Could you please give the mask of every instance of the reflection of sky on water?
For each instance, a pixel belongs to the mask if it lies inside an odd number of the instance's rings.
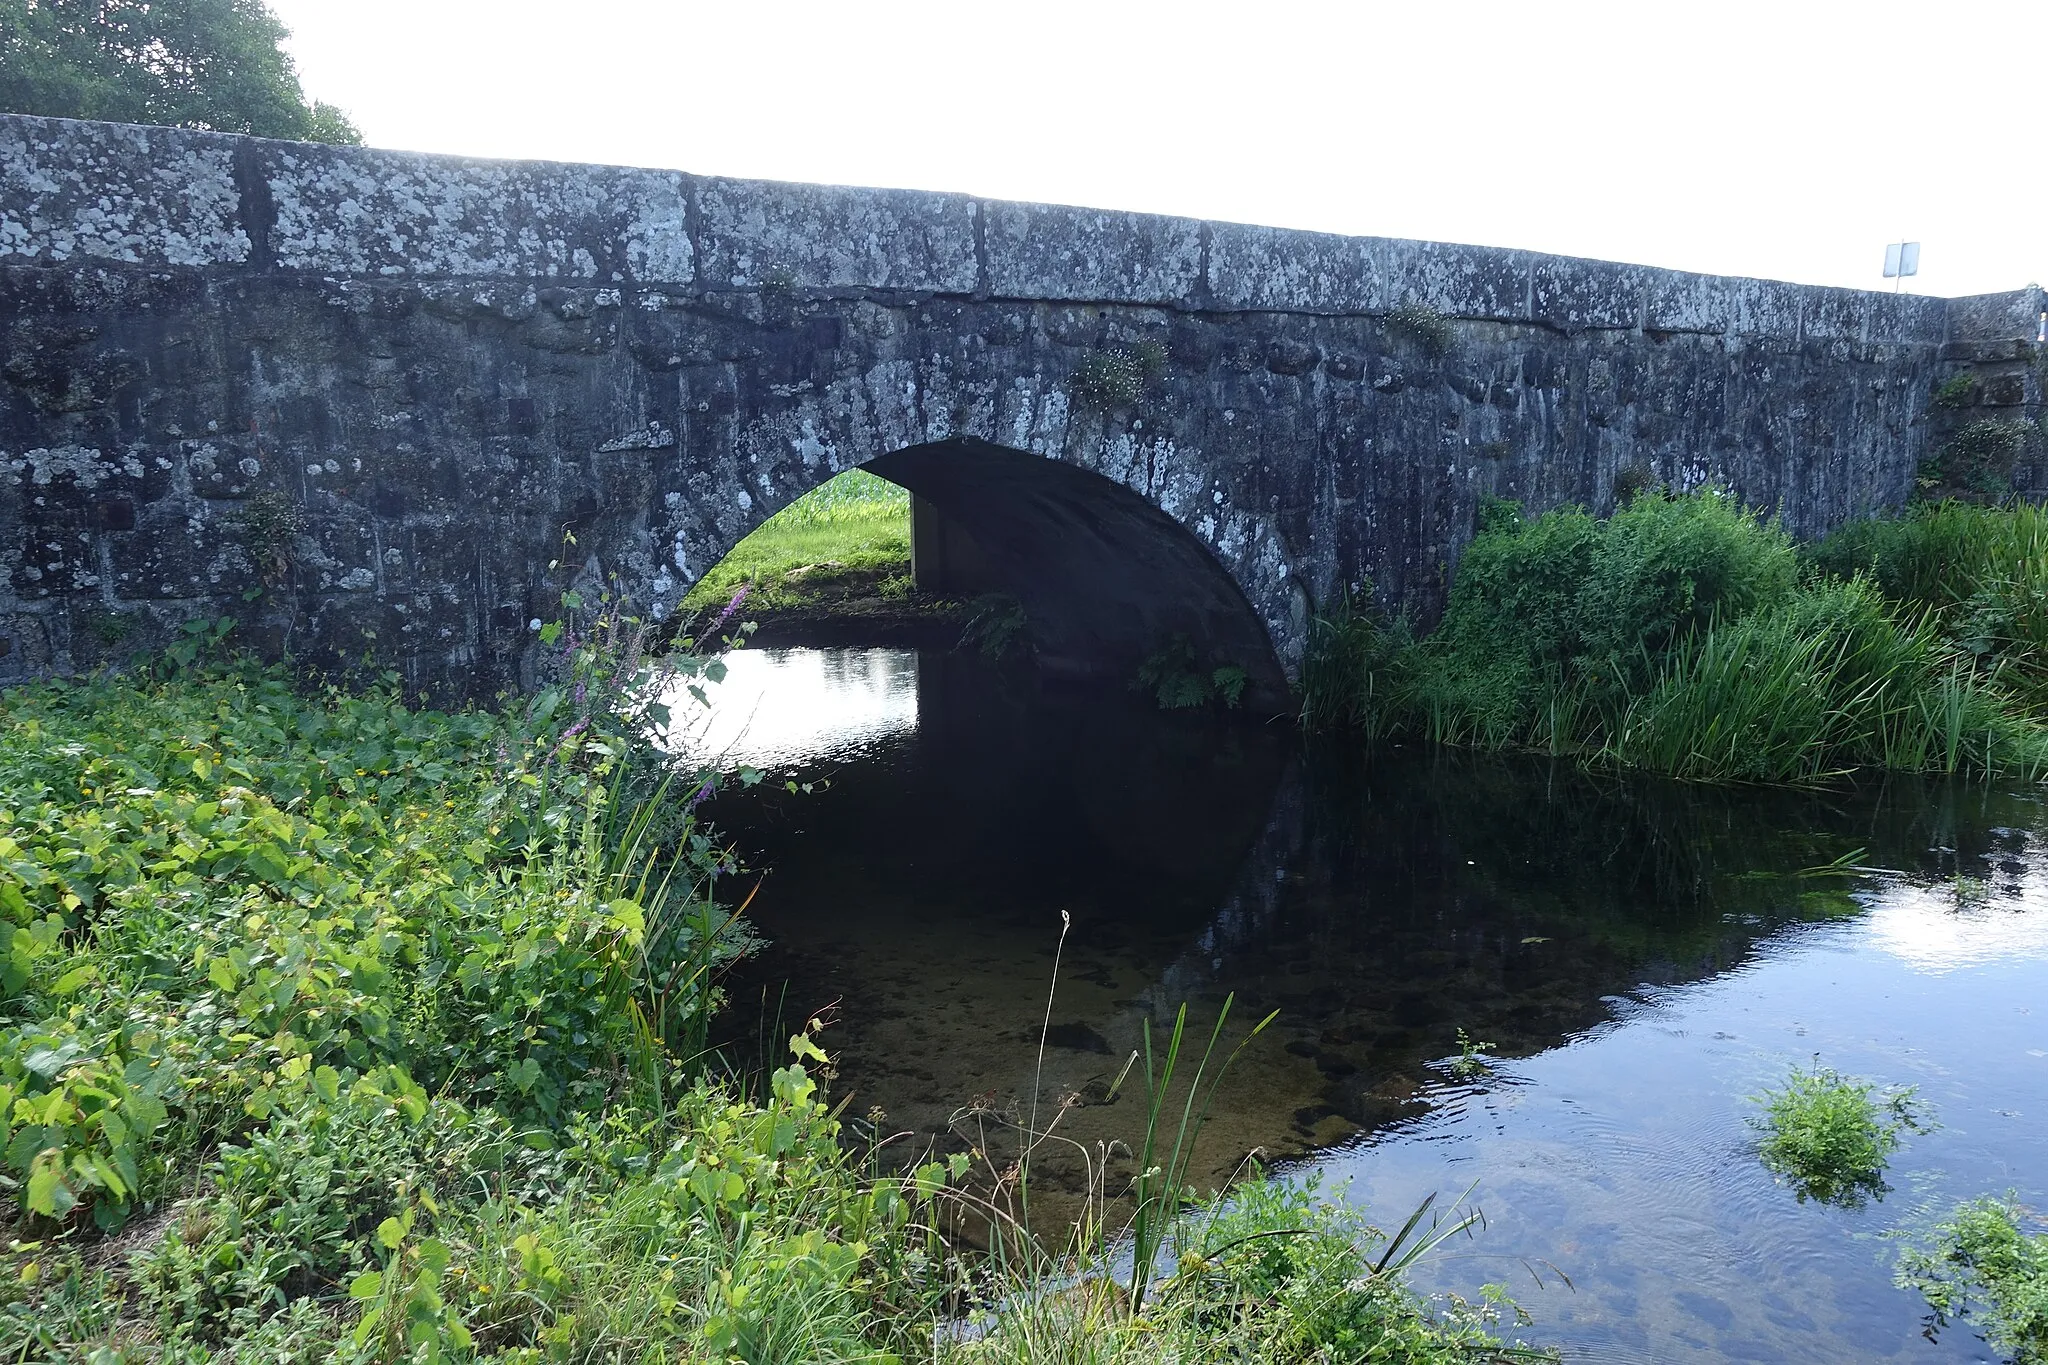
[[[1970,1362],[1993,1359],[1965,1323],[1926,1340],[1923,1303],[1891,1282],[1898,1234],[1916,1235],[1962,1199],[2014,1190],[2037,1207],[2048,1186],[2048,908],[2037,858],[1978,903],[1958,906],[1955,888],[1890,878],[1864,896],[1869,913],[1849,921],[1792,928],[1773,937],[1741,969],[1674,987],[1644,987],[1614,1003],[1616,1017],[1556,1049],[1501,1064],[1491,1082],[1471,1087],[1439,1084],[1432,1112],[1314,1160],[1382,1223],[1395,1222],[1426,1194],[1473,1189],[1488,1226],[1420,1272],[1427,1289],[1473,1294],[1485,1282],[1503,1282],[1537,1321],[1527,1340],[1561,1345],[1570,1362]],[[1891,1193],[1855,1212],[1801,1203],[1757,1161],[1753,1095],[1812,1060],[1888,1085],[1913,1086],[1939,1126],[1909,1138],[1888,1169]]]
[[[1867,922],[1872,942],[1921,972],[1942,973],[2001,961],[2048,960],[2048,886],[2039,870],[2033,868],[2013,879],[2001,878],[1997,885],[1895,886],[1875,902]]]
[[[738,650],[724,656],[726,678],[704,688],[712,704],[709,713],[678,683],[662,697],[673,718],[662,747],[698,765],[725,767],[744,765],[776,771],[822,762],[843,761],[873,753],[884,745],[916,733],[918,722],[918,656],[913,650],[881,649],[780,649]]]

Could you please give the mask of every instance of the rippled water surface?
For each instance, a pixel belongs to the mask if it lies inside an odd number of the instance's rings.
[[[1397,1222],[1428,1192],[1473,1190],[1487,1229],[1431,1264],[1422,1287],[1466,1293],[1502,1281],[1537,1320],[1526,1335],[1584,1361],[1961,1361],[1993,1358],[1965,1327],[1925,1336],[1922,1305],[1890,1282],[1896,1242],[1963,1198],[2006,1190],[2048,1208],[2048,818],[2033,791],[1901,782],[1830,794],[1724,791],[1590,777],[1565,766],[1398,748],[1358,762],[1305,750],[1291,729],[1162,717],[1121,699],[1042,696],[954,656],[880,650],[759,651],[734,655],[714,722],[678,745],[824,786],[797,796],[772,783],[715,801],[711,813],[766,872],[750,913],[774,944],[735,985],[734,1027],[768,1037],[833,1004],[838,1093],[924,1143],[960,1146],[1037,1101],[1086,1152],[1143,1124],[1138,1104],[1107,1089],[1143,1029],[1185,1001],[1203,1026],[1234,992],[1234,1020],[1280,1013],[1233,1070],[1204,1138],[1202,1165],[1221,1176],[1255,1150],[1293,1173],[1320,1170],[1382,1222]],[[1893,1158],[1888,1197],[1856,1212],[1800,1203],[1756,1162],[1746,1097],[1812,1058],[1878,1082],[1915,1085],[1940,1124]],[[1491,1076],[1461,1085],[1444,1068],[1460,1027],[1499,1048]],[[1065,1148],[1034,1177],[1072,1202],[1086,1167]],[[1057,950],[1060,965],[1042,1066],[1038,1047]]]

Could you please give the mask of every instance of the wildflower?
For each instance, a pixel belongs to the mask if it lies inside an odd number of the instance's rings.
[[[713,623],[711,629],[715,631],[726,623],[738,610],[748,594],[748,585],[743,583],[735,591],[727,604]]]

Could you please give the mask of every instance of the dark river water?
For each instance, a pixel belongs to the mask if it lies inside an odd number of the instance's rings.
[[[711,721],[680,746],[760,767],[775,779],[706,808],[763,872],[749,915],[773,944],[732,981],[735,1033],[768,1040],[828,1008],[836,1093],[910,1148],[1003,1147],[1002,1114],[1051,1116],[1075,1145],[1043,1148],[1033,1179],[1040,1214],[1072,1212],[1100,1144],[1141,1136],[1142,1098],[1102,1100],[1144,1027],[1185,1003],[1203,1029],[1234,992],[1231,1035],[1278,1010],[1229,1074],[1200,1147],[1200,1166],[1220,1178],[1253,1153],[1292,1178],[1320,1171],[1327,1187],[1393,1227],[1429,1192],[1471,1192],[1487,1227],[1446,1247],[1417,1278],[1421,1289],[1467,1293],[1500,1281],[1536,1320],[1523,1335],[1584,1361],[1969,1361],[1995,1358],[1965,1326],[1928,1338],[1920,1300],[1891,1283],[1899,1233],[1915,1234],[1960,1199],[2009,1191],[2048,1208],[2048,817],[2037,791],[1900,781],[1820,794],[1708,789],[1589,776],[1567,765],[1399,747],[1364,758],[1321,751],[1290,728],[1163,716],[1120,698],[1043,696],[958,656],[890,650],[759,650],[734,654]],[[1799,1202],[1756,1161],[1750,1096],[1812,1059],[1885,1084],[1913,1085],[1938,1124],[1893,1157],[1888,1196],[1855,1212]],[[1460,1082],[1448,1069],[1460,1030],[1497,1046],[1491,1074]],[[1042,1068],[1038,1048],[1057,951],[1060,962]],[[822,784],[808,795],[782,791],[783,777]]]

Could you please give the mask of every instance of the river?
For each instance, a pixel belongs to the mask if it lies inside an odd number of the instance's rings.
[[[1522,1335],[1583,1361],[1974,1361],[1994,1358],[1965,1325],[1930,1334],[1922,1302],[1891,1282],[1897,1244],[1963,1198],[2007,1191],[2048,1206],[2048,810],[2035,790],[1894,780],[1816,793],[1712,789],[1587,774],[1566,763],[1390,746],[1368,756],[1306,741],[1292,726],[1158,714],[1135,698],[1049,693],[944,652],[791,649],[735,652],[711,718],[673,741],[682,751],[761,768],[770,780],[718,796],[707,813],[761,871],[749,915],[773,944],[730,982],[733,1053],[773,1065],[776,1039],[823,1011],[838,1096],[902,1151],[981,1149],[1004,1161],[1010,1121],[1058,1119],[1032,1174],[1040,1219],[1071,1217],[1097,1171],[1114,1192],[1131,1166],[1108,1144],[1137,1137],[1143,1099],[1109,1089],[1143,1032],[1186,1004],[1201,1036],[1234,994],[1228,1040],[1278,1011],[1231,1068],[1199,1147],[1201,1170],[1220,1180],[1252,1158],[1362,1205],[1381,1226],[1397,1225],[1426,1193],[1471,1194],[1486,1228],[1447,1245],[1415,1278],[1424,1291],[1465,1293],[1502,1282],[1535,1320]],[[1938,1124],[1893,1156],[1887,1196],[1855,1211],[1800,1202],[1756,1160],[1753,1094],[1813,1059],[1888,1085],[1911,1085]],[[1454,1075],[1459,1030],[1494,1047],[1483,1073]]]

